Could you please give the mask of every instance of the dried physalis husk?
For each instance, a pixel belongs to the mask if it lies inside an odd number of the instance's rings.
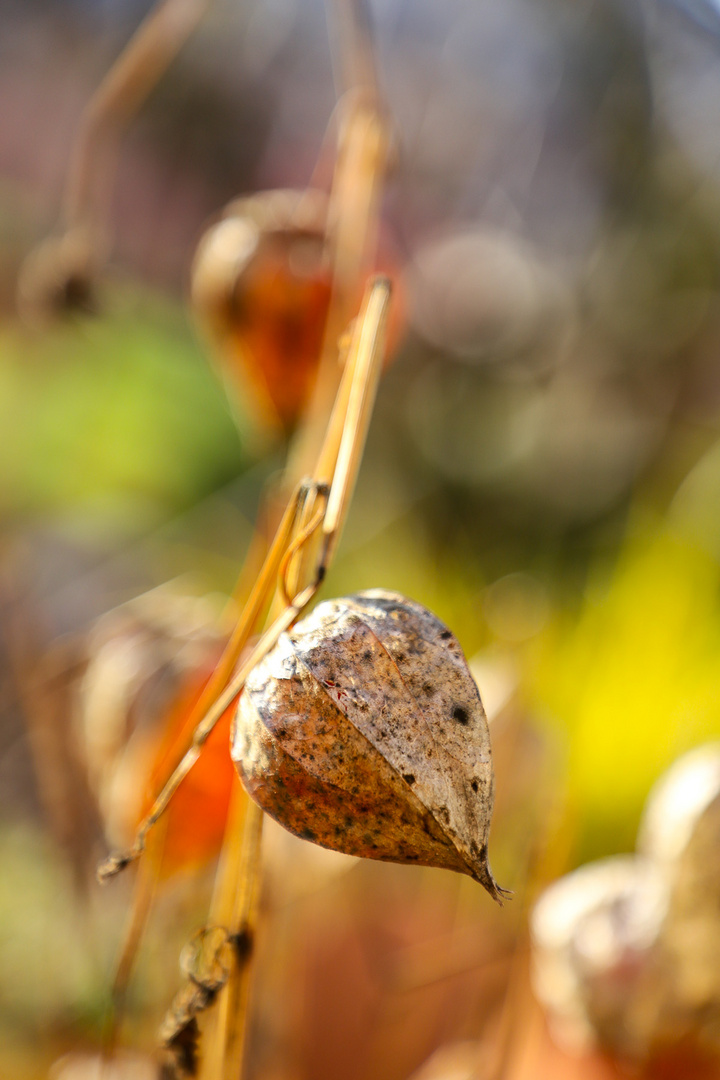
[[[233,729],[231,753],[249,794],[268,814],[295,835],[348,854],[396,862],[443,867],[473,876],[498,900],[503,896],[488,867],[487,842],[493,803],[493,773],[489,734],[482,703],[460,647],[450,630],[423,607],[396,594],[376,590],[321,604],[312,614],[282,638],[246,682]]]
[[[228,377],[243,401],[249,393],[255,414],[269,427],[292,430],[312,392],[321,353],[331,292],[332,278],[326,243],[327,198],[321,191],[304,191],[267,191],[229,204],[220,220],[209,228],[199,244],[192,271],[192,302],[217,351],[223,377]]]
[[[636,855],[618,856],[587,865],[548,887],[531,915],[535,991],[548,1013],[551,1029],[561,1042],[574,1048],[596,1045],[615,1056],[644,1066],[655,1075],[679,1076],[720,1075],[720,743],[697,748],[675,762],[652,791],[643,815]],[[700,1062],[708,1062],[708,1071],[698,1072]]]
[[[671,1042],[695,1045],[714,1056],[715,1068],[720,1074],[720,742],[697,747],[676,761],[655,786],[645,808],[638,839],[638,851],[654,862],[665,882],[668,895],[668,909],[659,934],[656,963],[648,974],[646,998],[636,1010],[655,1045],[664,1046]]]
[[[553,883],[539,898],[531,914],[532,976],[535,993],[547,1013],[550,1031],[556,1043],[573,1053],[587,1052],[598,1046],[620,1058],[642,1060],[647,1050],[647,1037],[632,1017],[635,1004],[643,993],[657,947],[657,938],[667,907],[667,894],[661,877],[651,862],[633,855],[620,855],[589,863]]]
[[[183,703],[197,683],[201,687],[215,663],[223,641],[217,627],[217,612],[211,599],[187,596],[169,584],[140,595],[101,616],[90,630],[86,643],[88,663],[77,693],[76,720],[77,740],[91,790],[97,801],[107,838],[114,845],[125,846],[133,834],[146,794],[149,774],[160,752],[159,745],[163,729],[171,719],[180,724]]]

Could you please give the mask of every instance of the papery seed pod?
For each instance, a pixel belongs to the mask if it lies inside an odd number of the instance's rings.
[[[648,1076],[693,1077],[720,1075],[720,743],[692,750],[674,763],[654,788],[645,807],[635,855],[617,856],[584,866],[549,886],[536,904],[530,920],[535,992],[547,1011],[551,1030],[559,1042],[575,1050],[596,1046],[620,1059],[644,1066]]]
[[[488,727],[479,694],[456,638],[437,618],[420,605],[393,593],[376,590],[324,603],[282,638],[246,682],[232,733],[231,754],[250,795],[267,813],[295,835],[349,854],[390,861],[443,867],[473,876],[499,901],[502,895],[491,874],[486,857],[493,798],[493,774]]]
[[[620,855],[590,863],[556,881],[544,891],[532,912],[530,923],[533,951],[532,977],[535,993],[547,1012],[550,1031],[559,1045],[574,1053],[587,1052],[598,1046],[618,1057],[641,1061],[647,1053],[647,1033],[632,1014],[647,985],[647,974],[653,963],[658,936],[667,908],[667,893],[661,876],[651,861],[631,855]]]
[[[331,290],[331,270],[326,241],[327,196],[317,190],[302,191],[268,191],[229,204],[220,221],[210,227],[200,241],[192,272],[192,299],[197,312],[216,347],[224,374],[239,385],[241,397],[250,392],[254,408],[268,426],[292,429],[311,392],[319,360]]]
[[[267,428],[289,432],[295,427],[312,394],[320,363],[333,285],[333,230],[328,198],[321,190],[309,189],[304,191],[270,190],[231,202],[202,236],[193,262],[191,290],[193,305],[213,347],[222,377],[228,380],[234,396],[251,404],[253,413]],[[398,257],[389,238],[381,235],[379,256],[375,266],[393,278],[394,301],[388,327],[386,363],[398,344],[404,319],[403,290],[399,273]],[[357,312],[366,280],[362,274],[360,292],[349,300]]]
[[[652,1032],[654,1042],[662,1048],[673,1042],[698,1048],[704,1053],[713,1055],[716,1076],[720,1071],[720,742],[698,747],[679,758],[656,784],[645,807],[638,839],[638,851],[654,862],[665,881],[668,892],[668,910],[659,934],[657,965],[649,974],[647,1001],[643,1003],[643,1019]]]
[[[124,846],[132,839],[139,819],[147,812],[192,736],[193,710],[212,673],[223,645],[215,604],[208,599],[184,595],[171,586],[162,586],[123,604],[102,616],[90,630],[85,645],[87,664],[80,684],[75,691],[75,744],[109,844]],[[178,789],[167,812],[162,845],[162,877],[213,858],[222,845],[234,771],[227,752],[230,718],[227,713],[209,738],[199,761]]]

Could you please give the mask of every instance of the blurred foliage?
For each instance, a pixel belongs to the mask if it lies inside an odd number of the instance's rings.
[[[247,459],[222,392],[177,308],[147,296],[131,298],[116,315],[56,328],[42,335],[31,334],[11,325],[4,328],[0,342],[0,423],[5,434],[0,452],[0,511],[5,516],[85,515],[130,522],[135,508],[141,518],[135,528],[145,528],[184,509],[237,474]]]
[[[535,709],[562,725],[568,744],[568,772],[571,802],[577,817],[577,861],[616,851],[632,849],[641,809],[650,786],[678,755],[690,747],[717,736],[720,731],[720,686],[716,675],[720,662],[719,563],[689,539],[656,521],[654,529],[648,520],[632,529],[615,565],[592,573],[579,613],[556,612],[552,626],[534,643],[528,658],[528,695]]]

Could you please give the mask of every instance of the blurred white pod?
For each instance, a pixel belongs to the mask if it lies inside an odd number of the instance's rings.
[[[681,757],[655,786],[647,803],[638,838],[638,850],[651,859],[665,880],[668,893],[668,911],[661,930],[658,958],[644,1006],[646,1014],[643,1020],[659,1042],[690,1040],[704,1053],[720,1054],[720,743],[702,746]]]
[[[649,798],[640,828],[637,855],[620,856],[588,865],[558,881],[543,894],[533,912],[531,926],[534,954],[534,988],[546,1011],[556,1041],[574,1050],[598,1046],[620,1058],[637,1062],[662,1057],[680,1047],[689,1060],[720,1057],[720,743],[696,749],[678,760],[656,785]]]
[[[409,269],[410,306],[413,324],[422,337],[435,347],[472,362],[488,362],[532,354],[537,364],[548,366],[547,352],[551,354],[553,364],[570,321],[572,304],[567,286],[521,237],[503,230],[472,226],[427,243],[418,250]]]
[[[679,862],[687,851],[700,820],[720,794],[720,742],[697,747],[681,757],[665,772],[652,789],[645,806],[638,833],[637,852],[651,859],[671,876],[675,873]]]
[[[631,1003],[641,990],[667,908],[667,894],[662,877],[648,861],[626,854],[587,865],[557,881],[544,892],[533,911],[530,924],[533,948],[533,987],[548,1016],[551,1032],[558,1043],[575,1052],[601,1045],[625,1057],[637,1057],[642,1051],[639,1034],[628,1022]]]

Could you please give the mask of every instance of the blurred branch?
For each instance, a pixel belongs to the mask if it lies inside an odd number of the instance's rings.
[[[149,13],[104,78],[85,111],[74,147],[67,178],[64,201],[64,216],[67,229],[89,224],[102,213],[101,202],[110,186],[106,175],[113,169],[113,156],[125,128],[164,74],[211,4],[212,0],[162,0]]]
[[[339,100],[344,93],[353,90],[361,90],[378,99],[377,76],[373,43],[372,22],[367,0],[326,0],[327,19],[336,93]]]

